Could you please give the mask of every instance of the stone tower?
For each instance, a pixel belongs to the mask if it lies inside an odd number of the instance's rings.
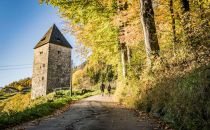
[[[34,99],[41,96],[44,96],[49,93],[55,91],[53,90],[59,89],[70,88],[70,82],[71,60],[71,51],[72,47],[71,46],[56,26],[55,23],[47,32],[38,43],[34,48],[34,59],[33,68],[32,83],[32,87],[31,98]]]

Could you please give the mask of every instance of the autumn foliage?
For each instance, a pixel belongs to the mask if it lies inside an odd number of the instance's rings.
[[[58,8],[61,16],[65,22],[65,30],[68,31],[77,38],[78,47],[83,57],[85,55],[88,62],[87,65],[88,71],[83,74],[88,76],[93,83],[93,74],[89,71],[96,72],[98,68],[92,66],[100,66],[104,71],[107,66],[111,66],[116,78],[114,79],[117,84],[116,97],[123,103],[130,107],[134,107],[148,112],[159,117],[168,122],[176,129],[210,129],[209,91],[209,73],[210,64],[209,57],[210,25],[209,21],[210,17],[209,0],[195,0],[191,1],[187,0],[71,0],[41,0],[42,3],[50,4]]]

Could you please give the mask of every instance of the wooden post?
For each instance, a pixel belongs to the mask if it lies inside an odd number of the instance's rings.
[[[70,96],[72,96],[72,87],[73,89],[72,81],[73,69],[73,60],[71,60],[71,64],[70,75]]]

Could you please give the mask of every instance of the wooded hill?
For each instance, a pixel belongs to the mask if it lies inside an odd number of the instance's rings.
[[[99,89],[102,82],[106,82],[113,83],[113,81],[115,81],[117,76],[116,75],[113,70],[112,66],[104,64],[101,64],[101,66],[89,66],[86,64],[90,64],[89,61],[87,61],[85,62],[79,66],[78,66],[75,68],[74,68],[72,81],[73,89],[77,89],[75,90],[82,89]]]
[[[9,84],[4,86],[0,91],[0,100],[3,99],[5,99],[16,94],[16,93],[23,92],[21,93],[29,92],[31,89],[31,78],[24,78],[26,79],[22,79],[18,81],[15,81]]]
[[[167,122],[171,123],[175,129],[210,129],[210,76],[210,22],[210,0],[70,0],[40,0],[40,2],[50,4],[58,8],[60,15],[65,22],[65,30],[74,35],[77,39],[77,49],[81,56],[86,57],[88,61],[85,67],[91,68],[91,72],[97,72],[100,66],[103,71],[108,66],[110,66],[116,78],[114,79],[117,83],[116,97],[125,105],[146,111],[161,118]],[[87,55],[91,52],[91,56]]]

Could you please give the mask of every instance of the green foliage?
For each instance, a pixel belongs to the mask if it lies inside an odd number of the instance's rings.
[[[116,80],[117,75],[113,66],[111,65],[107,65],[103,62],[98,62],[90,63],[88,60],[87,63],[85,67],[80,69],[77,69],[73,74],[73,84],[74,88],[80,89],[84,88],[88,89],[87,88],[91,89],[92,86],[96,86],[96,85],[101,83],[102,82],[111,82]]]
[[[105,82],[110,82],[116,80],[115,77],[116,79],[116,75],[112,66],[113,65],[105,65],[107,64],[100,63],[98,67],[97,68],[90,65],[90,64],[87,66],[86,72],[90,78],[91,81],[94,81],[92,82],[94,86],[95,85],[98,83]],[[89,69],[88,67],[89,65],[90,67]]]
[[[112,66],[110,65],[108,65],[106,69],[106,81],[110,82],[115,80],[115,75],[116,75],[114,71]]]
[[[87,74],[90,78],[90,82],[95,85],[96,84],[100,81],[100,71],[95,71],[94,68],[87,68],[87,71],[86,69]]]

